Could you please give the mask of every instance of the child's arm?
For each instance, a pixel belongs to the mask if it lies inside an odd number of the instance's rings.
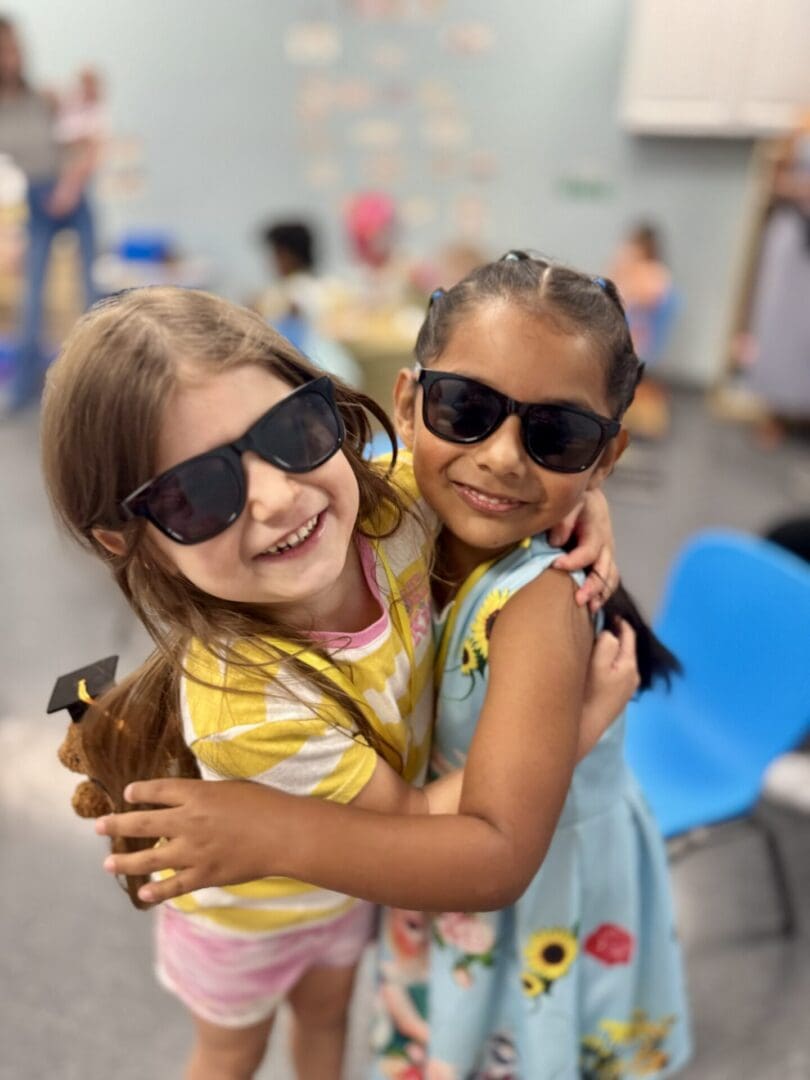
[[[586,613],[575,605],[569,576],[549,571],[517,592],[502,610],[490,641],[490,684],[465,769],[459,816],[397,816],[235,785],[208,802],[189,795],[182,809],[186,830],[191,819],[202,836],[218,805],[241,818],[241,880],[277,873],[381,902],[431,910],[488,909],[505,905],[521,894],[545,856],[569,785],[576,755],[587,663],[592,645],[592,630]],[[106,865],[119,872],[149,872],[168,862],[180,871],[176,877],[144,888],[143,899],[167,898],[221,878],[215,855],[209,865],[190,867],[173,809],[157,816],[151,812],[105,819],[99,829],[109,835],[167,836],[166,846],[123,856],[110,856]],[[182,802],[184,789],[171,780],[133,786],[132,797]]]
[[[273,826],[268,819],[277,805],[278,792],[260,784],[238,781],[165,780],[133,785],[126,792],[131,802],[163,804],[172,808],[122,814],[104,820],[100,827],[110,835],[171,836],[172,844],[153,850],[151,871],[182,867],[186,876],[191,875],[187,889],[232,884],[267,875],[268,871],[265,831]],[[577,761],[588,754],[638,688],[639,678],[636,662],[634,630],[621,620],[617,636],[607,630],[599,635],[591,655],[579,734]],[[401,781],[382,760],[371,781],[352,805],[383,811],[382,800],[391,799],[387,812],[449,814],[458,813],[464,772],[457,770],[426,786],[424,796]],[[156,899],[167,899],[170,878],[152,886]],[[120,865],[115,855],[109,869],[126,870],[126,858]],[[139,873],[146,870],[137,863]]]

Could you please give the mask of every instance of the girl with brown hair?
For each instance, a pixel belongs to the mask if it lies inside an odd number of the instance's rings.
[[[147,776],[245,777],[295,795],[393,813],[453,812],[459,803],[460,773],[416,791],[425,771],[432,722],[432,644],[428,584],[431,538],[422,519],[407,462],[371,464],[361,456],[370,434],[369,412],[393,435],[389,420],[373,402],[322,375],[258,316],[206,294],[169,288],[132,291],[98,305],[74,328],[48,378],[43,414],[44,469],[50,494],[61,521],[80,543],[105,560],[129,602],[156,642],[156,651],[144,666],[98,701],[82,722],[83,746],[92,774],[120,811],[127,781]],[[185,894],[157,914],[158,978],[187,1004],[195,1019],[197,1038],[187,1077],[251,1077],[262,1059],[277,1003],[286,996],[294,1013],[294,1057],[301,1078],[339,1075],[345,1018],[356,962],[370,934],[372,907],[345,895],[279,877],[188,893],[179,870],[178,891]],[[615,711],[616,683],[626,698],[627,675],[607,678],[592,742]],[[127,882],[134,902],[144,876]]]

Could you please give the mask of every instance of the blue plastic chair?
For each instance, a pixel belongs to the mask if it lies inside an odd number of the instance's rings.
[[[795,747],[810,728],[810,566],[768,541],[728,531],[706,531],[689,541],[673,565],[654,629],[684,664],[684,676],[674,680],[671,690],[654,688],[629,705],[626,755],[667,838],[685,837],[684,852],[698,842],[694,830],[730,822],[756,826],[764,834],[783,908],[783,932],[793,930],[793,916],[787,879],[775,835],[754,811],[761,793],[764,770],[776,757]]]

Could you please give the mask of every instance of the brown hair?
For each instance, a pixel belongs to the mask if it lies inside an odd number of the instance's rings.
[[[102,697],[82,721],[82,737],[91,775],[106,791],[116,811],[132,808],[123,802],[123,790],[129,781],[169,775],[198,775],[194,759],[183,739],[178,690],[187,646],[194,638],[232,664],[256,667],[239,652],[238,642],[248,640],[263,658],[257,674],[270,679],[281,658],[303,680],[327,696],[348,717],[350,732],[396,764],[397,752],[373,730],[354,699],[296,656],[287,656],[266,640],[275,636],[309,651],[316,647],[310,638],[247,604],[224,601],[201,591],[183,576],[169,570],[156,555],[143,519],[124,521],[118,506],[124,497],[155,474],[155,449],[166,399],[178,379],[178,365],[183,359],[212,372],[256,363],[295,388],[322,373],[258,315],[207,293],[168,287],[155,287],[126,292],[96,305],[76,324],[48,375],[42,415],[43,463],[47,488],[58,519],[80,544],[105,560],[127,600],[154,640],[157,649],[144,665]],[[343,449],[356,478],[361,496],[357,530],[378,538],[394,533],[402,519],[406,504],[384,470],[363,459],[363,449],[371,437],[370,413],[395,443],[394,431],[384,411],[372,400],[335,380],[335,397],[347,431]],[[92,534],[96,528],[120,530],[125,544],[124,555],[110,554]],[[145,846],[143,841],[117,841],[123,851]],[[134,904],[140,879],[128,879],[127,887]]]

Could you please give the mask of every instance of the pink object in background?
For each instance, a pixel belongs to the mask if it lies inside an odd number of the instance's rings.
[[[376,268],[384,266],[391,259],[396,223],[396,209],[394,201],[390,196],[376,191],[357,195],[350,200],[346,211],[345,222],[348,236],[353,252],[364,264]]]

